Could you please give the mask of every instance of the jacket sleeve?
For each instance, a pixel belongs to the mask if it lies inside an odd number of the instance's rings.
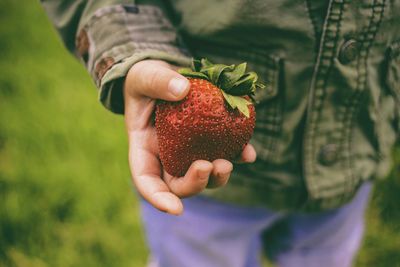
[[[134,1],[112,0],[43,0],[42,3],[48,15],[60,34],[67,48],[78,57],[85,65],[99,89],[99,99],[105,107],[116,113],[124,113],[122,88],[123,80],[131,66],[141,60],[148,59],[158,59],[167,61],[173,64],[185,66],[189,64],[190,59],[188,53],[178,40],[176,30],[167,17],[162,1],[151,1],[151,4],[133,4]]]

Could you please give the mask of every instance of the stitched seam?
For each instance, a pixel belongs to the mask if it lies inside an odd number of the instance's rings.
[[[236,59],[252,61],[255,64],[262,64],[271,69],[275,70],[279,69],[279,61],[281,58],[279,55],[271,54],[267,51],[260,49],[250,49],[247,47],[240,47],[228,46],[222,43],[192,38],[185,40],[185,43],[188,45],[189,49],[195,44],[201,49],[190,49],[196,53],[200,52],[214,54],[228,54]]]
[[[352,166],[354,166],[354,160],[350,155],[352,140],[352,130],[356,121],[357,115],[360,109],[360,102],[365,94],[368,59],[369,52],[380,26],[383,16],[385,4],[385,0],[374,0],[373,6],[371,7],[372,13],[369,23],[366,30],[362,36],[362,45],[363,49],[360,50],[360,54],[365,51],[365,56],[361,57],[357,60],[357,68],[358,74],[356,90],[353,96],[349,100],[345,109],[342,132],[341,136],[344,137],[340,140],[344,140],[340,147],[342,147],[341,151],[344,151],[342,163],[343,170],[346,170],[347,192],[342,195],[342,202],[348,198],[348,195],[351,195],[354,187],[357,182],[357,178],[352,171]],[[376,11],[374,7],[382,7],[381,10]],[[379,20],[375,22],[375,21],[378,16]]]
[[[348,175],[346,180],[350,182],[349,183],[348,188],[352,188],[355,184],[356,178],[351,171],[351,166],[353,166],[354,162],[350,154],[351,149],[352,137],[351,135],[355,120],[360,109],[360,102],[365,92],[366,84],[367,69],[368,59],[369,52],[383,16],[384,6],[382,8],[380,12],[375,11],[374,7],[378,6],[379,0],[375,0],[372,8],[373,12],[366,32],[364,33],[365,39],[363,37],[363,45],[365,44],[364,50],[365,52],[365,57],[358,61],[358,67],[360,72],[360,64],[362,64],[362,75],[359,75],[357,82],[357,87],[356,92],[354,96],[353,102],[350,107],[348,119],[347,124],[349,125],[343,130],[346,130],[346,135],[344,135],[345,145],[344,151],[346,152],[348,158],[347,163],[348,161]],[[379,19],[375,24],[374,19],[379,16]],[[383,5],[385,4],[385,0],[383,0]],[[374,28],[376,30],[370,30]],[[368,35],[370,36],[368,39]]]
[[[160,44],[152,43],[151,45],[147,46],[145,42],[143,46],[139,44],[134,42],[129,42],[113,47],[109,50],[102,53],[97,56],[96,60],[93,60],[92,64],[92,68],[90,72],[97,86],[101,86],[101,80],[103,79],[99,79],[94,74],[95,66],[102,60],[107,57],[111,57],[115,60],[114,65],[124,60],[134,54],[146,53],[151,52],[164,52],[168,53],[172,55],[180,56],[185,57],[183,56],[188,56],[187,51],[178,47],[172,45],[166,44]]]
[[[305,173],[304,177],[307,179],[307,185],[310,195],[318,195],[318,186],[315,179],[316,169],[316,161],[315,157],[316,153],[316,135],[315,131],[321,114],[323,100],[326,95],[325,89],[328,75],[330,71],[334,57],[332,53],[336,50],[337,42],[339,34],[343,11],[345,3],[346,2],[338,0],[330,2],[322,33],[320,47],[312,81],[310,88],[307,115],[307,126],[308,126],[304,141],[305,165],[304,171]],[[334,47],[326,49],[327,37],[328,39],[330,34],[333,38],[330,41],[334,43]],[[333,12],[334,8],[339,8],[339,17],[333,19],[337,14]],[[333,32],[330,28],[332,24],[337,26]],[[323,59],[329,60],[329,61],[326,67],[326,61],[322,63]],[[331,55],[323,55],[329,52],[331,52]],[[338,7],[334,5],[339,5]]]
[[[313,15],[311,11],[311,4],[310,0],[306,0],[306,6],[305,4],[306,10],[309,16],[310,24],[312,25],[314,33],[315,43],[315,49],[314,47],[316,54],[316,58],[318,55],[318,50],[319,46],[318,34],[317,23],[316,19]]]

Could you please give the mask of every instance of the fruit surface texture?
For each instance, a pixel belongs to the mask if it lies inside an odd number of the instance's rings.
[[[200,159],[210,161],[218,159],[226,159],[231,160],[239,156],[241,152],[252,136],[255,125],[255,109],[250,100],[251,91],[246,91],[247,94],[240,96],[229,95],[218,86],[218,81],[213,82],[201,75],[191,74],[188,70],[186,73],[190,83],[190,89],[188,95],[182,100],[177,102],[157,101],[155,123],[159,149],[159,156],[165,171],[174,176],[183,176],[193,162]],[[241,108],[235,107],[238,101]],[[233,71],[235,66],[228,66]],[[227,101],[228,96],[233,105]],[[212,64],[206,61],[205,64]]]

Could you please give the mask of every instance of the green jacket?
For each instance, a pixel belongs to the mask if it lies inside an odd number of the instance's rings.
[[[364,181],[383,177],[388,173],[391,163],[391,150],[396,140],[399,128],[400,102],[400,1],[370,0],[351,1],[347,0],[304,1],[284,0],[204,0],[200,1],[186,0],[119,1],[115,0],[51,0],[42,2],[69,49],[79,56],[88,69],[98,87],[101,102],[114,113],[123,113],[121,82],[129,68],[138,61],[149,58],[162,59],[178,65],[187,65],[190,57],[206,57],[212,61],[228,64],[247,61],[251,67],[269,87],[258,93],[257,119],[255,132],[252,141],[258,153],[258,159],[254,164],[238,165],[227,187],[204,192],[220,200],[248,205],[261,205],[276,209],[314,211],[338,207],[349,201]]]

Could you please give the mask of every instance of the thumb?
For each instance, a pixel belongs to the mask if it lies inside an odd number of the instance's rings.
[[[151,60],[145,60],[135,64],[129,71],[126,78],[124,86],[125,93],[136,98],[145,96],[154,99],[161,99],[171,101],[177,101],[183,99],[187,94],[189,90],[189,83],[188,79],[173,70],[170,65],[163,61]]]

